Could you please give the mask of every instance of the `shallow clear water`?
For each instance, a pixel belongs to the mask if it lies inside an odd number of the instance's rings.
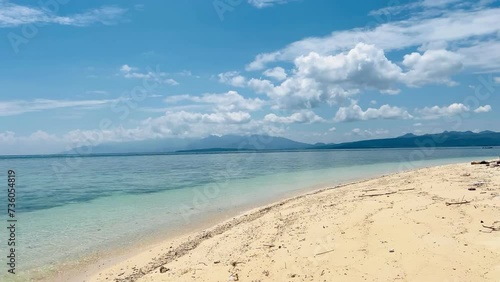
[[[28,157],[18,158],[0,157],[0,181],[7,187],[7,170],[12,169],[16,171],[17,191],[17,252],[18,269],[23,273],[35,268],[49,268],[62,262],[76,260],[99,249],[110,249],[136,242],[144,236],[168,236],[188,226],[199,224],[211,216],[237,211],[288,196],[316,185],[332,185],[388,173],[426,166],[468,161],[477,158],[492,158],[500,155],[500,149],[486,149],[468,148],[427,150],[411,149],[310,151],[297,152],[153,155],[141,156],[101,156],[76,158],[62,157]],[[7,253],[7,245],[5,240],[8,236],[6,228],[1,228],[0,239],[1,252]],[[5,213],[1,213],[0,221],[7,226]],[[5,192],[0,205],[8,206]],[[1,264],[5,266],[5,255],[1,254]]]

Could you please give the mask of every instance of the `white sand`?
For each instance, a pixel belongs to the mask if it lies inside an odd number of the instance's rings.
[[[500,232],[487,227],[500,228],[500,209],[500,167],[491,168],[483,165],[459,164],[416,170],[342,186],[335,189],[326,189],[290,199],[259,209],[251,211],[240,217],[227,221],[199,234],[190,234],[178,239],[165,241],[101,271],[84,273],[85,281],[237,281],[319,281],[500,281]],[[446,205],[446,202],[458,202],[463,200],[471,202],[457,205]],[[473,186],[477,190],[469,191]]]

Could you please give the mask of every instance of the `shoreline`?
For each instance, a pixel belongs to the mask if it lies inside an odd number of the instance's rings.
[[[209,223],[211,227],[181,235],[164,239],[154,245],[147,247],[108,263],[93,267],[93,269],[76,277],[72,277],[71,281],[100,281],[105,281],[99,279],[102,273],[109,272],[109,270],[121,265],[127,265],[127,261],[140,257],[148,261],[147,265],[141,267],[130,273],[121,272],[124,268],[120,267],[119,273],[112,273],[107,277],[120,281],[135,281],[156,271],[163,266],[184,256],[194,250],[203,243],[226,232],[237,229],[241,225],[253,222],[263,217],[285,205],[316,195],[326,193],[333,190],[348,190],[343,188],[359,185],[367,182],[381,180],[385,178],[392,177],[407,173],[418,173],[419,171],[451,166],[459,166],[455,164],[450,165],[442,165],[431,168],[427,167],[410,170],[387,175],[377,176],[337,185],[333,187],[325,187],[305,192],[303,190],[294,192],[299,195],[297,195],[273,202],[271,204],[265,205],[242,212],[237,215],[216,224]],[[162,254],[162,257],[148,257],[150,253]],[[69,277],[64,275],[57,277],[66,281]],[[165,250],[165,245],[171,245],[166,253]],[[109,269],[103,272],[103,268]]]
[[[256,213],[262,213],[263,210],[269,211],[273,207],[280,206],[282,202],[288,202],[308,196],[310,194],[316,194],[327,190],[339,188],[387,176],[392,173],[388,173],[339,184],[329,187],[325,184],[318,184],[305,187],[268,200],[265,204],[250,204],[231,210],[226,211],[227,215],[214,214],[210,216],[208,222],[197,223],[192,226],[177,231],[170,235],[158,234],[148,238],[146,242],[136,242],[131,248],[127,247],[126,250],[116,250],[108,251],[107,255],[96,253],[83,258],[84,264],[76,262],[69,265],[56,268],[53,275],[47,278],[40,279],[40,281],[55,281],[60,282],[75,281],[85,281],[100,271],[101,267],[105,268],[115,265],[158,246],[162,246],[165,242],[180,241],[185,241],[192,237],[196,237],[226,224],[230,224],[223,232],[237,226],[230,223],[239,220]],[[62,274],[59,268],[65,268],[69,266],[69,271]]]

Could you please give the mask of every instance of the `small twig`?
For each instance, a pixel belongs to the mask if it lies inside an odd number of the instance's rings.
[[[236,267],[238,263],[239,264],[243,263],[245,262],[234,261],[230,263],[231,266]]]
[[[456,205],[467,204],[471,202],[469,201],[461,201],[459,202],[446,202],[446,204],[447,206],[452,205]]]
[[[327,251],[316,254],[314,255],[316,256],[321,255],[332,252],[335,250],[333,249],[328,251]]]
[[[490,233],[494,231],[500,231],[500,226],[500,221],[496,221],[494,222],[493,222],[492,226],[490,226],[482,225],[483,228],[491,229],[489,230],[491,231],[487,233]],[[495,227],[495,225],[499,224],[497,225],[499,225],[498,227]]]
[[[411,188],[407,189],[403,189],[397,190],[401,192],[402,191],[406,191],[415,190],[415,188]]]
[[[394,194],[398,192],[396,191],[392,192],[384,193],[374,194],[370,194],[358,196],[361,197],[371,197],[380,196]]]

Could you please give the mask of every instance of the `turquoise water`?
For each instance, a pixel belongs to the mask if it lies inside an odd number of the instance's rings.
[[[17,267],[21,274],[37,269],[50,269],[64,262],[76,261],[98,251],[128,246],[143,239],[158,236],[167,237],[180,232],[187,227],[198,225],[213,217],[233,215],[242,210],[292,195],[318,185],[332,185],[393,172],[426,166],[468,161],[475,159],[492,158],[500,156],[500,149],[487,149],[470,148],[427,150],[409,149],[320,151],[259,153],[184,154],[135,156],[41,157],[0,157],[0,181],[7,187],[7,169],[16,170],[17,208]],[[9,234],[4,226],[0,235],[2,274],[6,273],[7,238]],[[0,222],[6,226],[7,217],[4,212],[0,217]],[[8,206],[4,191],[0,205]]]

